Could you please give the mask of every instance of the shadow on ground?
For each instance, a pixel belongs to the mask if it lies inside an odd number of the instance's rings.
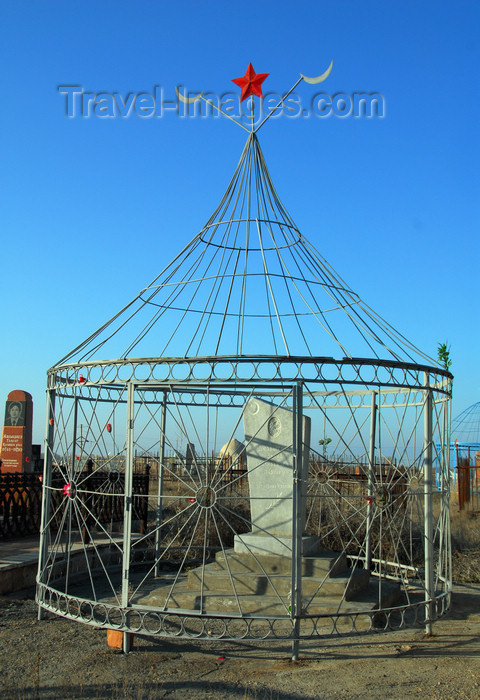
[[[197,698],[201,692],[205,693],[205,697],[248,698],[255,698],[260,697],[272,700],[304,700],[312,696],[299,693],[285,693],[273,690],[267,691],[263,688],[256,689],[228,683],[218,682],[184,681],[174,682],[144,683],[93,684],[79,685],[74,688],[70,685],[46,687],[28,687],[11,690],[8,696],[12,700],[31,698],[38,700],[51,700],[83,698],[98,699],[119,698],[128,698],[128,700],[146,700],[155,698],[172,697],[189,697],[194,691]]]

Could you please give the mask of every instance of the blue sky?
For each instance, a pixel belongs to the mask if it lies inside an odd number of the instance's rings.
[[[320,90],[331,93],[380,92],[387,108],[383,119],[330,118],[272,119],[260,133],[260,141],[277,190],[300,229],[347,282],[372,307],[425,352],[435,357],[437,342],[449,340],[455,377],[453,415],[480,399],[478,306],[479,138],[479,9],[476,3],[359,2],[157,2],[15,1],[0,4],[1,99],[2,156],[0,175],[1,299],[0,402],[17,387],[33,394],[35,408],[34,441],[42,441],[46,370],[137,294],[202,227],[220,199],[239,158],[246,134],[225,119],[180,119],[173,112],[162,118],[67,118],[58,85],[80,85],[88,92],[152,92],[156,84],[163,87],[166,97],[174,100],[175,85],[221,93],[234,88],[230,80],[243,75],[250,60],[257,72],[271,73],[263,88],[284,94],[301,74],[318,75],[334,60],[333,71]],[[302,84],[297,93],[307,101],[315,87]]]

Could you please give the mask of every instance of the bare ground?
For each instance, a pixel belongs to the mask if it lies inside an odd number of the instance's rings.
[[[134,650],[128,656],[107,647],[106,632],[50,615],[39,622],[31,589],[0,599],[0,697],[5,698],[133,698],[273,698],[293,700],[304,698],[407,698],[426,696],[430,698],[480,698],[480,585],[455,585],[452,612],[435,624],[433,637],[426,638],[421,628],[349,638],[340,638],[301,643],[301,661],[291,663],[289,643],[266,643],[256,646],[245,643],[170,641],[148,638],[135,638]]]

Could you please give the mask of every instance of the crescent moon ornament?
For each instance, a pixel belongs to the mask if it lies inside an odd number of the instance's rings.
[[[197,95],[192,97],[186,97],[180,93],[176,85],[175,89],[177,96],[181,102],[188,104],[192,104],[196,102],[200,99],[204,100],[208,105],[216,109],[217,111],[225,116],[242,128],[248,132],[251,131],[240,122],[235,119],[230,115],[221,109],[213,102],[204,97],[203,91]]]
[[[324,81],[329,75],[332,69],[333,65],[333,59],[326,71],[319,76],[315,77],[308,77],[302,74],[300,74],[301,76],[305,81],[306,82],[310,84],[317,84]]]
[[[198,101],[203,95],[203,91],[197,95],[193,97],[186,97],[182,95],[178,89],[176,85],[175,90],[178,98],[183,102],[187,104],[192,104]]]

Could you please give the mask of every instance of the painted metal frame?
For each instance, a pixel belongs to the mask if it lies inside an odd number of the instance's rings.
[[[292,658],[298,658],[300,639],[339,633],[368,632],[422,622],[430,634],[433,621],[449,608],[451,587],[447,537],[443,535],[443,563],[438,567],[434,551],[433,482],[432,476],[433,414],[437,410],[436,424],[448,429],[450,376],[438,368],[400,367],[405,379],[403,386],[380,386],[379,381],[358,388],[358,380],[335,384],[318,371],[321,363],[315,358],[289,358],[289,364],[309,379],[279,382],[277,372],[282,368],[274,364],[275,377],[260,378],[267,368],[272,369],[272,360],[256,358],[251,366],[255,367],[255,378],[223,378],[192,382],[190,371],[182,382],[177,377],[174,383],[128,381],[120,385],[108,384],[109,397],[116,396],[116,403],[126,405],[125,518],[121,547],[98,567],[109,571],[121,570],[121,594],[118,605],[70,594],[64,580],[64,570],[60,564],[53,575],[51,558],[52,540],[45,514],[42,526],[42,544],[37,593],[40,608],[97,626],[105,626],[141,634],[179,637],[235,639],[292,639]],[[181,401],[176,401],[176,411],[209,404],[239,410],[239,403],[254,390],[276,397],[283,396],[288,385],[293,393],[294,433],[292,437],[292,457],[294,466],[292,511],[295,525],[294,549],[292,553],[292,604],[288,615],[221,614],[207,611],[163,610],[132,604],[128,594],[133,566],[131,517],[134,429],[138,404],[160,408],[161,453],[160,488],[156,500],[157,527],[152,545],[157,572],[160,566],[162,502],[160,496],[164,477],[168,407],[172,405],[171,393],[176,391]],[[334,412],[354,404],[369,416],[368,479],[368,497],[375,498],[373,467],[375,451],[381,449],[378,434],[380,414],[392,406],[388,397],[393,397],[395,406],[413,407],[423,413],[423,491],[425,562],[423,603],[415,596],[408,604],[391,606],[368,612],[362,610],[315,615],[302,608],[301,543],[302,533],[298,530],[299,498],[297,466],[302,458],[301,417],[304,409],[320,408],[320,401],[333,401],[326,411]],[[63,377],[57,374],[58,386],[51,388],[47,426],[48,445],[53,445],[51,418],[55,414],[55,423],[65,421],[54,395],[73,403],[73,435],[77,435],[79,406],[84,402],[97,408],[97,402],[104,400],[105,386],[100,382],[95,386],[89,379],[67,386]],[[370,540],[373,512],[370,508],[366,515],[367,542],[365,553],[354,566],[367,569],[380,580],[410,580],[419,576],[418,568],[402,561],[386,560],[373,556]],[[445,519],[448,506],[448,464],[442,470],[445,489],[441,518]],[[54,449],[45,463],[45,485],[50,483]],[[361,375],[362,362],[356,360],[354,373]],[[423,383],[410,381],[412,376],[419,377],[423,370]],[[48,509],[49,487],[45,491],[45,513]],[[240,621],[241,634],[236,635],[231,632]],[[442,434],[441,442],[448,445],[448,435]],[[125,635],[125,652],[129,647],[129,636]],[[204,551],[198,558],[208,559]],[[73,447],[72,465],[76,462]]]
[[[166,268],[117,314],[49,369],[43,509],[37,596],[39,608],[92,625],[153,636],[204,639],[291,639],[293,659],[298,658],[300,639],[383,630],[421,623],[430,634],[434,620],[448,610],[452,588],[449,519],[449,436],[452,375],[419,350],[361,300],[303,236],[281,202],[273,184],[255,133],[251,132],[223,200],[202,229]],[[226,552],[234,535],[241,537],[250,522],[240,475],[223,482],[233,467],[221,471],[216,440],[219,414],[229,440],[235,436],[248,400],[253,394],[293,411],[291,443],[293,545],[288,564],[290,591],[282,592],[280,580],[256,557],[256,566],[276,605],[267,612],[248,610]],[[329,575],[315,579],[312,592],[302,581],[302,488],[307,487],[307,524],[318,537],[338,548],[348,565],[347,583],[335,610],[320,611],[314,604]],[[114,497],[108,481],[121,469],[124,486],[124,520],[119,533],[96,521],[88,505],[92,494],[81,468],[87,459],[98,460],[94,469],[105,476],[102,498]],[[133,479],[137,451],[158,466],[157,491],[145,497],[151,509],[150,532],[138,532],[132,515]],[[303,457],[302,419],[306,415],[321,416],[342,459],[328,459],[313,449],[308,484],[300,484],[299,467]],[[224,580],[232,606],[216,610],[206,586],[216,550],[225,559]],[[376,608],[348,603],[347,588],[365,570],[378,598]],[[184,442],[200,444],[203,450],[190,467],[175,440],[175,431]],[[64,500],[54,507],[51,497],[53,469],[64,479]],[[146,603],[151,578],[168,591],[160,603]],[[82,570],[90,593],[84,596],[75,587]],[[193,588],[199,592],[195,604],[188,599],[191,567]],[[433,462],[440,473],[440,492],[434,492]],[[344,470],[345,454],[362,478]],[[396,587],[404,598],[395,602],[387,594]],[[198,411],[204,411],[205,425],[197,425]],[[346,497],[338,486],[339,474],[345,481]],[[129,635],[124,636],[124,651],[129,650]],[[362,454],[354,454],[355,440]],[[350,340],[357,351],[347,351]]]

